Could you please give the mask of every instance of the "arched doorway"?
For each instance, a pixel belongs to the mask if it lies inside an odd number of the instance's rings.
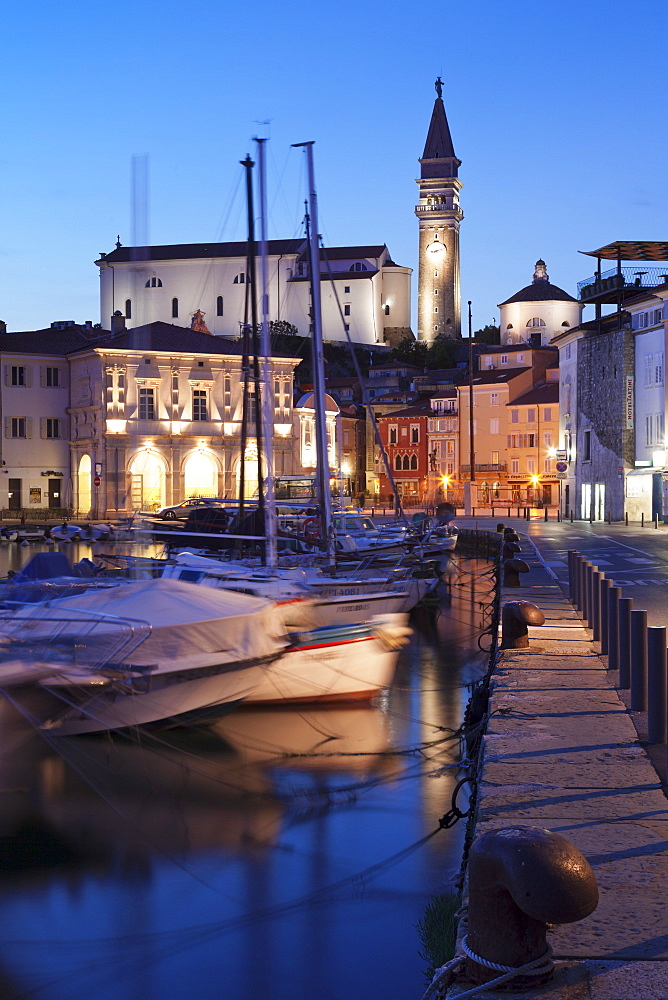
[[[187,458],[184,465],[184,497],[214,497],[218,495],[218,471],[217,464],[212,456],[204,452],[196,452]]]
[[[91,476],[92,466],[90,456],[86,454],[81,457],[78,469],[78,483],[77,487],[78,491],[78,513],[83,516],[89,516],[92,504],[92,489]]]
[[[165,468],[163,459],[155,451],[143,451],[135,455],[130,466],[131,488],[131,502],[133,510],[156,509],[165,505]]]

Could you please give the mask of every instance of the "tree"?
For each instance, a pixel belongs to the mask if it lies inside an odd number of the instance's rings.
[[[478,343],[491,345],[500,344],[500,328],[493,324],[488,324],[473,333],[473,339]]]

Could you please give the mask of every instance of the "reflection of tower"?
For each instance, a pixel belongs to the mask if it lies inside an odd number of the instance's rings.
[[[430,342],[439,335],[454,338],[461,337],[459,226],[464,214],[459,205],[459,191],[462,185],[457,176],[460,163],[455,154],[442,98],[442,82],[439,77],[435,83],[437,94],[421,164],[419,203],[415,209],[419,222],[418,319],[418,340]]]

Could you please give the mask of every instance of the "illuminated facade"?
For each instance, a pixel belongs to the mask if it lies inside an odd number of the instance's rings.
[[[248,277],[245,242],[159,246],[140,248],[118,246],[99,258],[101,323],[105,328],[118,310],[129,328],[160,322],[201,329],[216,336],[238,338],[247,308]],[[395,342],[410,334],[410,295],[411,269],[393,263],[386,245],[327,248],[320,253],[320,269],[323,333],[325,341],[346,341],[348,333],[353,342],[372,346]],[[268,308],[270,321],[284,322],[296,327],[301,337],[310,335],[310,269],[306,240],[268,240]]]

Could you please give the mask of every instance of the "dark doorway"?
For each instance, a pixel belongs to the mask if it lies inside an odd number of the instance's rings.
[[[49,509],[54,509],[62,507],[61,494],[61,479],[48,479],[48,505]]]
[[[8,485],[8,508],[11,510],[20,510],[22,506],[22,479],[11,479],[10,477]]]

